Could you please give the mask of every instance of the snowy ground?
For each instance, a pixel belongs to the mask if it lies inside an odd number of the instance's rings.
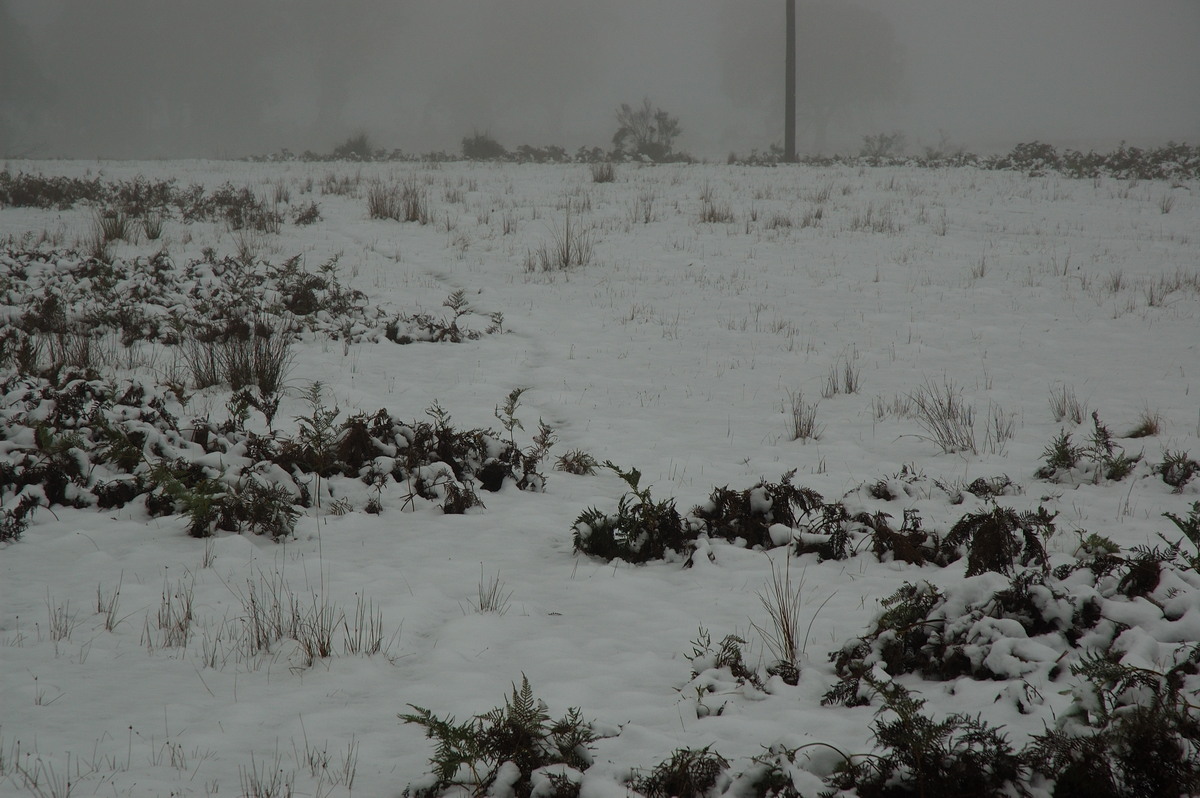
[[[675,497],[682,512],[723,484],[740,489],[796,469],[795,481],[832,500],[906,469],[924,476],[910,497],[867,505],[899,516],[918,507],[928,529],[943,532],[977,502],[955,507],[933,486],[1006,475],[1023,489],[998,501],[1016,509],[1058,512],[1052,564],[1072,562],[1082,533],[1099,533],[1126,547],[1180,537],[1162,513],[1185,515],[1200,493],[1200,478],[1177,494],[1152,471],[1166,450],[1200,452],[1200,186],[899,168],[617,167],[617,182],[596,184],[586,166],[44,162],[9,164],[11,171],[248,185],[265,197],[285,185],[292,205],[317,200],[323,221],[241,240],[218,224],[167,221],[163,241],[117,244],[117,257],[153,254],[164,246],[179,264],[212,247],[221,255],[248,244],[269,262],[299,254],[312,267],[339,253],[342,276],[390,312],[443,314],[446,295],[464,289],[480,329],[500,311],[505,332],[458,344],[310,341],[298,345],[278,426],[305,412],[300,391],[319,379],[342,414],[386,408],[396,419],[420,419],[435,400],[463,427],[499,427],[493,412],[513,388],[526,388],[518,414],[530,432],[542,418],[560,437],[550,457],[574,448],[640,471],[656,498]],[[950,591],[965,578],[962,560],[945,568],[879,562],[865,549],[846,561],[793,558],[791,577],[803,580],[804,657],[799,685],[707,694],[699,711],[690,658],[700,629],[747,638],[752,666],[768,658],[751,623],[768,623],[758,596],[788,549],[765,553],[718,543],[690,569],[675,561],[633,566],[573,555],[571,524],[586,507],[614,508],[626,484],[605,470],[592,477],[549,471],[546,491],[482,494],[487,510],[452,517],[428,502],[406,511],[398,486],[384,490],[380,516],[360,511],[368,492],[350,481],[333,485],[357,510],[342,516],[308,513],[287,542],[223,533],[209,542],[187,537],[184,518],[151,518],[137,502],[118,510],[41,509],[21,541],[0,548],[0,793],[35,794],[70,773],[75,795],[240,795],[254,775],[280,771],[296,795],[396,795],[427,772],[433,744],[396,716],[413,704],[462,719],[497,706],[524,674],[556,718],[572,706],[617,735],[597,741],[583,795],[623,795],[631,768],[649,769],[679,748],[711,746],[740,770],[772,743],[828,742],[848,752],[869,752],[874,708],[822,707],[819,699],[837,680],[827,655],[867,629],[884,599],[906,581],[927,580]],[[221,627],[244,611],[239,594],[263,575],[352,613],[359,596],[374,602],[390,640],[386,656],[337,655],[310,665],[287,643],[251,660],[210,662]],[[1064,425],[1051,415],[1049,396],[1066,387],[1121,436],[1148,414],[1162,419],[1158,435],[1119,443],[1144,459],[1125,480],[1095,484],[1038,480],[1043,450]],[[1007,681],[902,679],[936,716],[960,711],[1002,726],[1018,748],[1067,706],[1070,675],[1053,684],[1039,667],[1025,677],[1044,702],[1022,715]],[[879,411],[927,383],[957,385],[976,412],[977,453],[944,454],[914,419]],[[92,210],[0,209],[0,238],[58,238],[66,248],[87,237]],[[368,219],[365,190],[376,174],[425,184],[433,217],[427,225]],[[595,247],[589,264],[551,273],[526,266],[531,252],[564,233],[568,203],[572,228],[589,230]],[[193,593],[195,624],[186,647],[163,647],[155,623],[164,594],[184,585]],[[817,404],[818,439],[791,440],[789,397],[797,392]],[[498,576],[510,597],[505,613],[475,611],[480,584]],[[213,388],[191,397],[187,414],[221,416],[229,392]],[[831,372],[857,368],[860,388],[822,398]],[[119,624],[107,632],[96,596],[119,590]],[[321,194],[321,180],[332,173],[358,181],[350,195]],[[1010,441],[985,434],[992,417],[1013,420]],[[705,195],[733,221],[701,223]],[[54,614],[71,619],[69,637],[50,639]],[[29,787],[20,771],[43,773],[39,788]]]

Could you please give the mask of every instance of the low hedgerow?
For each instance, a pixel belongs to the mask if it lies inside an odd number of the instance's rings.
[[[237,187],[228,181],[207,193],[199,184],[180,188],[174,180],[152,181],[140,175],[130,180],[105,182],[98,177],[89,179],[44,176],[39,174],[13,173],[0,170],[0,206],[55,208],[64,210],[82,202],[103,207],[107,213],[131,220],[159,219],[177,213],[184,223],[207,221],[221,222],[231,230],[251,229],[266,233],[278,233],[284,219],[276,203],[269,205],[246,186]],[[310,211],[305,221],[296,220],[299,225],[319,220],[319,214],[314,218]]]
[[[935,484],[952,504],[962,503],[962,493],[975,493],[987,503],[984,509],[964,515],[942,535],[926,529],[917,508],[904,508],[899,525],[884,511],[851,510],[844,501],[827,502],[815,491],[792,483],[794,472],[786,473],[777,483],[762,481],[747,489],[714,488],[708,500],[681,516],[673,499],[655,500],[640,484],[641,473],[634,469],[626,471],[606,461],[605,465],[629,484],[631,491],[619,499],[615,514],[591,507],[577,518],[572,530],[576,552],[634,563],[681,556],[688,563],[700,537],[766,549],[790,543],[796,555],[816,554],[820,560],[844,560],[866,548],[880,560],[946,566],[966,556],[968,575],[991,571],[1008,574],[1017,566],[1047,563],[1044,541],[1055,533],[1054,516],[1041,508],[1023,513],[993,504],[993,495],[1013,488],[1008,478],[978,479],[962,491]],[[888,480],[861,486],[857,492],[889,501],[905,486],[900,474],[897,489]],[[924,477],[906,475],[914,482]]]
[[[82,373],[62,371],[58,381],[11,374],[0,381],[0,436],[9,443],[0,468],[0,497],[10,538],[16,538],[33,506],[119,507],[141,498],[152,515],[185,514],[190,535],[207,536],[218,530],[253,532],[279,538],[291,534],[300,508],[321,504],[331,478],[355,479],[374,490],[375,511],[382,509],[380,499],[387,484],[407,486],[406,505],[419,499],[440,502],[445,512],[462,512],[475,504],[475,486],[494,491],[510,483],[523,490],[542,490],[546,481],[540,467],[553,443],[553,431],[542,424],[528,447],[517,442],[519,391],[498,412],[505,424],[504,434],[488,429],[456,430],[448,414],[435,404],[428,412],[430,421],[396,422],[386,410],[340,419],[338,409],[324,406],[319,385],[310,389],[311,413],[297,418],[293,436],[277,431],[260,434],[244,429],[252,407],[270,424],[279,400],[247,389],[233,394],[228,405],[229,419],[217,425],[204,418],[181,424],[182,407],[174,393],[136,381],[113,382]],[[220,454],[222,467],[201,464],[212,454]]]
[[[74,366],[99,372],[112,370],[116,340],[126,348],[143,341],[174,347],[190,373],[193,387],[257,385],[264,394],[276,393],[285,381],[291,342],[307,333],[320,333],[346,345],[389,339],[404,343],[417,340],[459,342],[503,332],[503,313],[492,312],[484,329],[471,328],[465,321],[475,313],[459,290],[444,302],[453,315],[441,319],[424,313],[393,315],[385,308],[372,305],[365,294],[343,283],[336,256],[310,270],[297,255],[277,264],[245,258],[219,257],[210,249],[180,268],[165,251],[132,259],[86,257],[71,251],[26,251],[9,249],[0,251],[0,308],[9,307],[11,322],[0,331],[0,367],[49,378],[65,367]]]
[[[1127,651],[1119,645],[1110,650],[1083,653],[1068,669],[1075,682],[1068,692],[1072,702],[1050,725],[1018,751],[1002,730],[979,717],[958,712],[939,718],[924,712],[925,701],[909,689],[874,672],[862,676],[862,704],[878,703],[872,727],[874,746],[870,753],[848,753],[824,742],[812,742],[794,748],[777,742],[750,760],[750,765],[730,778],[730,762],[709,749],[680,749],[645,776],[635,770],[628,786],[646,796],[737,794],[762,798],[801,798],[824,780],[822,795],[854,795],[870,798],[1055,795],[1063,798],[1194,795],[1200,788],[1200,714],[1192,701],[1200,679],[1200,646],[1177,647],[1156,669],[1123,661]],[[833,771],[820,780],[800,752],[820,747],[835,755]],[[1022,713],[1043,699],[1036,689],[1025,683]]]
[[[101,202],[107,197],[106,188],[98,177],[89,179],[79,178],[55,177],[19,172],[14,175],[6,169],[0,172],[0,207],[35,207],[45,209],[55,208],[63,211],[79,202]]]

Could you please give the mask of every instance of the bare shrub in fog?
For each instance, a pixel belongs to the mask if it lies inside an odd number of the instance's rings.
[[[641,105],[636,107],[623,103],[616,113],[618,128],[613,137],[613,147],[617,152],[647,157],[656,161],[668,160],[672,155],[674,142],[681,132],[678,118],[670,116],[666,111],[653,105],[647,96]]]

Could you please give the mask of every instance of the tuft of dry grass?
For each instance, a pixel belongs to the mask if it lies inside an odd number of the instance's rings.
[[[798,583],[793,584],[790,577],[790,557],[782,569],[777,568],[774,560],[770,560],[771,568],[771,578],[764,591],[756,593],[769,618],[769,625],[763,626],[752,622],[752,627],[761,637],[764,644],[778,662],[798,666],[802,651],[799,628],[804,578],[802,574]]]
[[[819,438],[821,429],[816,422],[816,414],[818,402],[808,403],[804,401],[802,390],[793,392],[789,390],[785,404],[785,412],[788,416],[788,429],[791,440],[805,441]]]
[[[1134,427],[1125,437],[1132,438],[1139,438],[1156,436],[1160,434],[1162,426],[1162,418],[1160,414],[1147,408],[1142,410],[1137,423]]]
[[[940,384],[927,379],[925,383],[910,394],[917,422],[928,434],[919,437],[936,443],[944,453],[969,452],[977,455],[974,427],[974,408],[963,400],[961,390],[946,378]]]
[[[1077,425],[1082,423],[1087,416],[1087,402],[1079,401],[1072,386],[1063,383],[1051,388],[1049,400],[1053,418],[1057,422],[1068,420]]]

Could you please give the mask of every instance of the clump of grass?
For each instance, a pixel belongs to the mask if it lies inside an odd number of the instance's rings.
[[[734,222],[735,218],[733,211],[728,203],[720,203],[711,198],[711,196],[702,201],[700,220],[703,223],[720,224],[725,224]]]
[[[95,227],[104,238],[106,242],[112,242],[118,240],[128,241],[134,232],[135,228],[133,221],[127,214],[118,209],[107,208],[96,212],[95,218]]]
[[[216,385],[228,385],[235,391],[248,386],[257,386],[263,396],[274,396],[282,390],[293,361],[290,338],[286,331],[273,329],[264,322],[258,322],[247,336],[231,336],[222,341],[206,342],[196,338],[185,339],[181,346],[182,357],[191,375],[193,384],[198,389]]]
[[[1087,415],[1087,402],[1078,400],[1074,388],[1064,383],[1051,388],[1049,400],[1053,418],[1057,422],[1068,420],[1075,424],[1081,424]]]
[[[776,212],[766,219],[764,227],[769,230],[791,229],[794,225],[792,218],[787,214]]]
[[[1015,434],[1016,419],[1014,414],[1006,413],[998,404],[990,403],[987,420],[987,428],[985,434],[985,443],[993,454],[1004,455],[1006,448],[1007,442],[1013,438]]]
[[[764,592],[757,593],[760,603],[768,615],[769,623],[766,627],[753,622],[751,624],[775,659],[774,663],[768,666],[768,672],[779,674],[785,683],[796,685],[799,680],[799,667],[801,654],[800,631],[800,611],[804,579],[802,574],[798,583],[792,584],[790,577],[790,557],[782,569],[777,569],[775,562],[771,560],[771,579]]]
[[[934,442],[946,453],[967,452],[977,454],[974,426],[974,408],[963,400],[961,390],[946,378],[940,383],[926,379],[925,383],[910,394],[917,422],[928,433],[921,438]]]
[[[612,162],[608,161],[591,164],[591,176],[594,183],[609,183],[615,181],[615,168]]]
[[[494,614],[504,616],[510,607],[511,590],[505,591],[505,584],[501,579],[498,571],[490,580],[484,576],[482,564],[480,578],[477,589],[477,597],[474,607],[475,611],[482,614]]]
[[[431,218],[427,192],[414,174],[407,177],[400,186],[400,200],[402,211],[402,220],[408,222],[416,222],[423,225],[428,224]]]
[[[166,217],[162,212],[156,211],[148,211],[141,219],[141,223],[144,234],[148,240],[157,240],[161,238],[163,231]]]
[[[1137,423],[1134,427],[1125,437],[1132,438],[1138,438],[1156,436],[1160,434],[1162,425],[1162,418],[1159,413],[1144,409],[1141,413]]]
[[[861,368],[857,362],[857,353],[852,354],[841,358],[830,366],[822,393],[823,398],[830,398],[840,393],[853,394],[857,393],[861,386]]]
[[[368,186],[367,197],[368,212],[371,219],[391,219],[399,222],[403,217],[403,208],[400,197],[400,188],[394,184],[389,184],[379,180],[375,180]]]
[[[571,203],[568,201],[564,217],[564,224],[561,228],[552,222],[550,226],[551,239],[542,244],[536,252],[527,262],[527,270],[534,270],[530,268],[536,263],[543,272],[559,271],[575,267],[584,267],[591,263],[595,241],[591,230],[583,227],[573,217]]]
[[[881,421],[889,417],[902,418],[911,418],[913,414],[913,403],[911,397],[906,394],[895,394],[889,399],[877,394],[872,401],[872,411],[876,420]]]
[[[819,438],[822,429],[818,425],[816,421],[817,402],[805,402],[802,391],[798,390],[794,392],[789,390],[784,408],[788,423],[788,432],[791,440],[805,441]]]

